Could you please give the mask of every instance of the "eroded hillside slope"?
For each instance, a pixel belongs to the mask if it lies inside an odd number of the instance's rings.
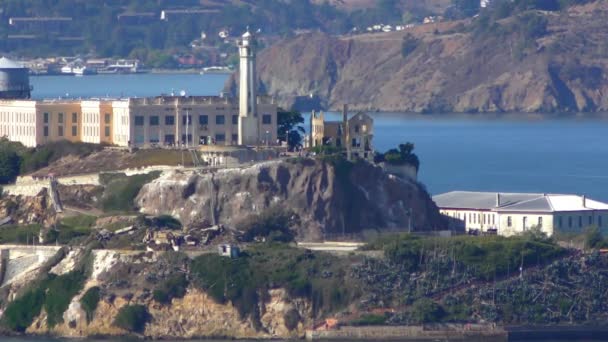
[[[318,33],[311,33],[283,40],[260,53],[258,65],[262,86],[269,94],[277,97],[283,106],[288,107],[295,104],[302,109],[313,108],[339,109],[342,103],[349,103],[353,109],[392,111],[434,112],[553,112],[570,111],[598,112],[608,110],[608,81],[606,77],[608,44],[604,37],[608,34],[608,3],[603,0],[582,6],[576,6],[561,12],[530,11],[493,22],[482,22],[478,20],[423,25],[406,31],[345,37],[336,37]]]

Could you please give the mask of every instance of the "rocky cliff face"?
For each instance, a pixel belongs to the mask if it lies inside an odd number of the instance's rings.
[[[574,111],[596,112],[608,110],[608,80],[606,76],[608,45],[603,37],[608,33],[608,2],[598,1],[587,5],[573,7],[563,12],[530,12],[548,22],[545,30],[531,31],[538,28],[523,15],[507,18],[486,27],[477,22],[453,22],[424,25],[406,31],[381,34],[368,34],[346,37],[336,37],[313,33],[286,39],[264,50],[258,58],[258,68],[263,89],[278,99],[281,105],[288,108],[294,104],[301,109],[322,108],[339,109],[343,103],[349,103],[352,109],[369,110],[426,112],[541,112]],[[413,51],[402,54],[402,43],[407,34],[414,38]]]
[[[233,225],[251,214],[259,213],[273,206],[280,206],[294,211],[298,215],[297,240],[318,240],[332,234],[357,233],[367,229],[407,228],[409,223],[409,208],[413,211],[413,227],[422,230],[440,227],[442,222],[436,207],[424,189],[411,180],[402,180],[384,173],[381,168],[363,162],[354,164],[347,163],[337,164],[316,160],[306,159],[295,161],[275,161],[258,164],[249,168],[224,170],[213,173],[181,172],[168,173],[143,187],[136,200],[142,212],[153,215],[168,214],[178,218],[186,225],[207,225],[220,224]]]

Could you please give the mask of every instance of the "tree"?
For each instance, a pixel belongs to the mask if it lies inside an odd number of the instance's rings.
[[[480,8],[480,0],[452,0],[453,15],[450,15],[450,17],[461,18],[466,17],[470,17],[475,15],[479,12]]]
[[[414,302],[412,306],[412,319],[417,323],[431,323],[438,322],[445,314],[444,309],[438,304],[432,300],[427,298],[422,298]]]
[[[419,40],[415,38],[412,34],[409,33],[403,37],[401,53],[404,58],[408,56],[417,48],[419,44]]]
[[[420,166],[420,162],[418,157],[413,151],[415,146],[413,143],[407,142],[407,143],[398,145],[398,149],[389,149],[386,153],[382,154],[376,154],[375,159],[374,157],[376,163],[385,162],[389,164],[396,165],[403,165],[408,164],[414,166],[418,171]]]
[[[283,142],[287,141],[290,151],[302,145],[302,141],[305,130],[301,124],[304,124],[304,119],[300,111],[295,110],[287,111],[279,107],[277,114],[277,136],[280,141]]]
[[[6,184],[14,182],[19,173],[21,160],[16,151],[6,146],[0,149],[0,184]]]

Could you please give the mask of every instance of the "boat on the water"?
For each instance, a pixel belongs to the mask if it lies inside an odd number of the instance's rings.
[[[87,68],[86,66],[66,65],[67,66],[63,66],[60,70],[61,74],[66,75],[82,76],[85,75],[92,75],[97,73],[96,70]]]
[[[215,66],[213,66],[209,67],[204,67],[200,73],[201,75],[208,74],[229,74],[233,73],[233,70],[229,67]]]

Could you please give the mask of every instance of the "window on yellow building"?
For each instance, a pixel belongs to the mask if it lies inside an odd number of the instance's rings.
[[[105,137],[109,137],[110,135],[110,127],[108,126],[106,126],[104,130],[104,133]]]
[[[43,115],[43,122],[46,124],[50,123],[49,122],[49,113],[47,112],[46,111]]]
[[[76,123],[78,121],[78,117],[77,113],[72,113],[72,123]]]
[[[77,136],[77,126],[72,126],[72,136],[75,136],[73,137]]]
[[[64,113],[58,113],[58,123],[62,124],[64,121]]]
[[[111,120],[111,117],[109,113],[105,113],[104,118],[104,120],[105,124],[109,124]]]
[[[63,137],[64,133],[63,130],[63,126],[59,126],[58,129],[58,135],[59,137]]]

